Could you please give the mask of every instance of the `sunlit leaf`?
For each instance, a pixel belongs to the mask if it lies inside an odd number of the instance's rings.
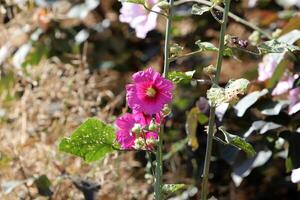
[[[250,156],[254,156],[256,152],[255,151],[251,144],[246,141],[245,139],[240,137],[236,135],[231,134],[224,129],[224,127],[219,127],[219,129],[224,135],[226,142],[231,145],[234,146],[239,149],[243,151],[248,155]]]
[[[199,47],[199,51],[211,51],[218,52],[218,48],[213,45],[212,43],[208,42],[201,42],[201,40],[199,40],[194,43]]]
[[[263,96],[267,94],[269,90],[265,89],[261,91],[256,91],[251,93],[247,95],[239,101],[235,107],[234,107],[237,113],[238,118],[239,117],[242,117],[247,110],[254,104],[255,104],[258,99]]]
[[[197,70],[192,70],[194,71],[181,72],[177,71],[173,71],[169,73],[168,78],[173,82],[177,84],[182,83],[187,83],[191,81],[193,76],[196,71]]]
[[[191,14],[196,15],[202,15],[206,12],[208,12],[211,8],[207,6],[199,6],[198,4],[194,4],[192,7],[192,9]]]
[[[221,105],[221,104],[226,102],[225,93],[225,89],[221,87],[217,86],[213,86],[208,90],[207,91],[207,97],[209,101],[210,105],[217,106]]]
[[[85,161],[90,162],[99,160],[104,157],[108,153],[114,151],[115,133],[114,128],[108,125],[103,122],[96,119],[89,119],[78,127],[71,136],[70,138],[66,138],[62,139],[59,145],[60,150],[83,158]]]
[[[189,140],[188,144],[190,145],[193,151],[197,150],[199,146],[199,145],[196,133],[198,124],[198,120],[200,112],[200,110],[196,107],[195,107],[191,109],[188,114],[185,126],[186,132],[188,136]]]
[[[289,105],[289,101],[281,100],[279,100],[281,101],[271,102],[262,108],[261,112],[262,114],[271,116],[278,115],[282,109],[283,109]]]
[[[162,191],[165,195],[169,195],[173,193],[177,192],[185,188],[187,186],[184,184],[164,184],[162,187]]]
[[[300,48],[294,45],[283,42],[279,42],[278,40],[272,40],[265,42],[259,45],[258,44],[258,49],[261,54],[276,53],[282,53],[287,51],[291,51],[292,52],[298,50],[300,50]]]

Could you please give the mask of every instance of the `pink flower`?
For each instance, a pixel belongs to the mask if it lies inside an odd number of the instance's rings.
[[[145,140],[147,144],[147,148],[152,148],[152,144],[147,141],[153,140],[157,140],[159,135],[155,132],[148,131],[143,129],[147,127],[151,122],[152,118],[150,115],[146,115],[143,113],[136,112],[138,113],[132,114],[127,113],[120,117],[116,120],[117,131],[116,135],[117,134],[116,138],[117,140],[120,144],[122,149],[134,149],[137,141],[141,141],[143,146],[144,144],[145,146]],[[155,119],[155,120],[158,124],[160,120],[160,116],[156,114]]]
[[[273,74],[277,66],[277,63],[271,55],[267,55],[263,57],[263,62],[259,63],[258,72],[258,80],[260,81],[264,81],[272,77]]]
[[[126,96],[129,107],[135,111],[142,112],[152,115],[160,112],[164,106],[164,105],[169,103],[172,99],[173,83],[170,81],[164,78],[157,72],[155,72],[151,67],[146,70],[135,73],[132,77],[134,83],[126,85],[127,94]]]
[[[291,115],[297,113],[299,110],[300,112],[300,87],[297,87],[297,88],[290,90],[289,95],[290,104],[289,109],[289,115]]]
[[[274,89],[273,88],[272,95],[281,95],[287,92],[293,87],[293,82],[294,84],[295,78],[292,76],[286,76],[288,75],[285,76],[279,81]]]
[[[156,28],[157,18],[158,15],[156,13],[147,11],[143,6],[144,5],[123,2],[122,4],[122,8],[120,10],[121,15],[119,17],[120,21],[125,23],[129,23],[130,27],[136,30],[136,36],[140,38],[145,38],[148,32]],[[159,1],[157,0],[146,0],[147,5],[151,10],[159,12],[160,8],[154,5]]]

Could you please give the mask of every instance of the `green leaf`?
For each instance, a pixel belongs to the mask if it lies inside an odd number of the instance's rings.
[[[121,0],[121,2],[125,2],[130,3],[140,4],[144,5],[145,4],[145,0]]]
[[[50,186],[51,188],[51,182],[46,175],[42,175],[38,177],[34,182],[38,190],[38,193],[43,196],[50,196],[48,197],[52,196],[53,192],[52,193]]]
[[[202,15],[206,12],[208,12],[211,8],[207,6],[199,6],[198,4],[194,4],[192,7],[192,9],[191,14],[196,15]]]
[[[187,186],[184,184],[164,184],[162,187],[162,191],[165,195],[169,195],[185,188]]]
[[[231,145],[243,151],[248,155],[250,156],[254,156],[256,153],[254,149],[251,144],[246,141],[245,139],[240,137],[236,135],[231,134],[224,129],[225,128],[221,126],[219,129],[224,135],[226,142]]]
[[[91,162],[96,161],[101,159],[108,153],[114,151],[114,146],[116,146],[115,141],[115,131],[112,126],[108,125],[103,122],[93,118],[86,121],[77,128],[71,136],[70,138],[66,138],[62,139],[59,145],[59,150],[65,152],[78,156],[82,158],[87,162]]]
[[[219,86],[214,86],[216,85],[212,86],[208,91],[207,89],[207,97],[209,101],[210,105],[217,106],[218,106],[223,103],[226,102],[225,93],[225,89]]]
[[[254,104],[255,104],[258,99],[263,96],[267,94],[269,90],[265,89],[261,91],[256,91],[251,93],[247,95],[239,101],[235,107],[234,107],[237,112],[237,116],[240,117],[242,117],[248,109],[249,108]]]
[[[223,56],[225,56],[232,57],[234,53],[233,52],[231,48],[229,47],[228,47],[224,49]]]
[[[282,53],[286,51],[293,51],[300,50],[300,48],[294,45],[283,42],[279,42],[278,40],[271,40],[266,42],[265,42],[259,45],[258,44],[258,49],[260,53],[260,54],[277,53]]]
[[[200,113],[198,118],[198,122],[202,125],[206,124],[209,120],[209,117],[204,114],[205,113]]]
[[[199,145],[196,133],[198,124],[198,119],[200,112],[201,111],[197,108],[199,107],[195,107],[191,109],[188,114],[185,126],[185,129],[189,139],[188,143],[191,147],[193,151],[197,150],[199,146]]]
[[[194,71],[181,72],[177,71],[173,71],[169,73],[168,78],[173,82],[176,84],[182,83],[186,83],[191,81],[193,76],[196,71],[197,70],[192,70]]]
[[[194,43],[199,47],[199,51],[211,51],[218,52],[218,48],[213,45],[212,43],[206,42],[201,42],[201,40],[199,40]]]

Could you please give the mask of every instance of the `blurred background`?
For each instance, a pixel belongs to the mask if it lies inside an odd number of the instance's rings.
[[[71,134],[77,126],[89,117],[95,117],[112,124],[117,117],[124,112],[126,104],[124,86],[130,82],[132,73],[150,66],[161,72],[163,64],[163,49],[165,22],[163,17],[158,17],[156,29],[148,33],[145,39],[137,39],[135,31],[128,24],[120,22],[119,17],[122,4],[116,0],[76,0],[72,1],[40,0],[0,0],[0,185],[0,199],[6,200],[19,199],[69,199],[134,200],[153,199],[153,191],[151,173],[144,152],[122,152],[113,154],[98,162],[87,164],[81,159],[58,151],[57,145],[60,139]],[[244,116],[238,117],[233,109],[229,109],[221,120],[235,134],[242,135],[249,130],[254,132],[250,139],[258,154],[251,158],[233,148],[215,143],[209,188],[212,195],[220,200],[237,200],[300,199],[299,185],[291,182],[291,170],[300,167],[300,129],[300,115],[296,113],[292,115],[288,114],[287,108],[283,106],[274,111],[272,105],[278,99],[287,99],[286,95],[277,96],[267,95],[256,103]],[[188,186],[184,190],[172,195],[168,199],[199,199],[200,183],[204,158],[206,140],[205,127],[207,120],[209,106],[205,98],[209,84],[199,84],[194,82],[179,84],[175,91],[171,115],[166,124],[164,151],[164,183],[183,183]],[[264,29],[271,35],[281,29],[281,34],[300,29],[299,1],[286,0],[233,0],[231,12]],[[217,46],[220,26],[210,14],[206,13],[201,16],[191,15],[192,2],[175,6],[174,24],[172,29],[173,41],[184,48],[183,52],[188,53],[197,50],[196,40],[209,41]],[[262,57],[242,51],[236,51],[234,58],[225,58],[221,75],[221,85],[225,85],[229,79],[244,78],[251,80],[250,92],[268,87],[267,83],[257,81],[258,74],[257,70]],[[217,54],[213,52],[204,52],[193,56],[181,58],[171,63],[171,70],[184,71],[196,70],[195,78],[200,79],[209,79],[202,72],[202,68],[215,63]],[[242,40],[247,40],[253,34],[253,30],[231,19],[228,28],[228,34],[236,36]],[[293,56],[285,58],[285,67],[296,76],[300,70],[299,52],[295,52]],[[201,113],[196,131],[187,135],[186,124],[193,123],[195,109]],[[260,128],[253,126],[254,121],[270,122],[261,135]],[[272,108],[276,115],[261,114],[261,109]]]

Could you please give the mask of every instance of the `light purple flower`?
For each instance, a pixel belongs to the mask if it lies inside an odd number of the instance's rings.
[[[273,74],[277,66],[277,62],[275,61],[271,55],[267,55],[263,57],[263,60],[260,64],[259,62],[258,71],[258,80],[260,81],[264,81],[272,77]]]
[[[129,107],[135,111],[141,112],[152,115],[160,112],[165,105],[171,102],[172,98],[173,83],[170,81],[164,78],[157,72],[155,72],[151,67],[146,70],[135,73],[132,77],[133,81],[133,84],[128,84],[126,87],[127,93],[126,97]]]
[[[275,88],[273,89],[272,94],[273,95],[281,95],[287,92],[293,87],[293,84],[295,80],[296,79],[292,76],[284,76],[277,84]]]
[[[122,4],[122,8],[120,10],[121,15],[119,17],[120,21],[129,24],[131,28],[135,29],[136,33],[136,36],[140,38],[145,38],[148,32],[156,28],[157,20],[158,15],[156,13],[147,11],[143,6],[144,5],[123,2]],[[159,1],[157,0],[146,0],[147,6],[148,7],[152,10],[157,12],[161,11],[159,7],[154,5]]]
[[[290,90],[289,95],[290,104],[289,109],[289,115],[291,115],[297,113],[299,110],[300,112],[300,87],[297,87],[297,88]]]

